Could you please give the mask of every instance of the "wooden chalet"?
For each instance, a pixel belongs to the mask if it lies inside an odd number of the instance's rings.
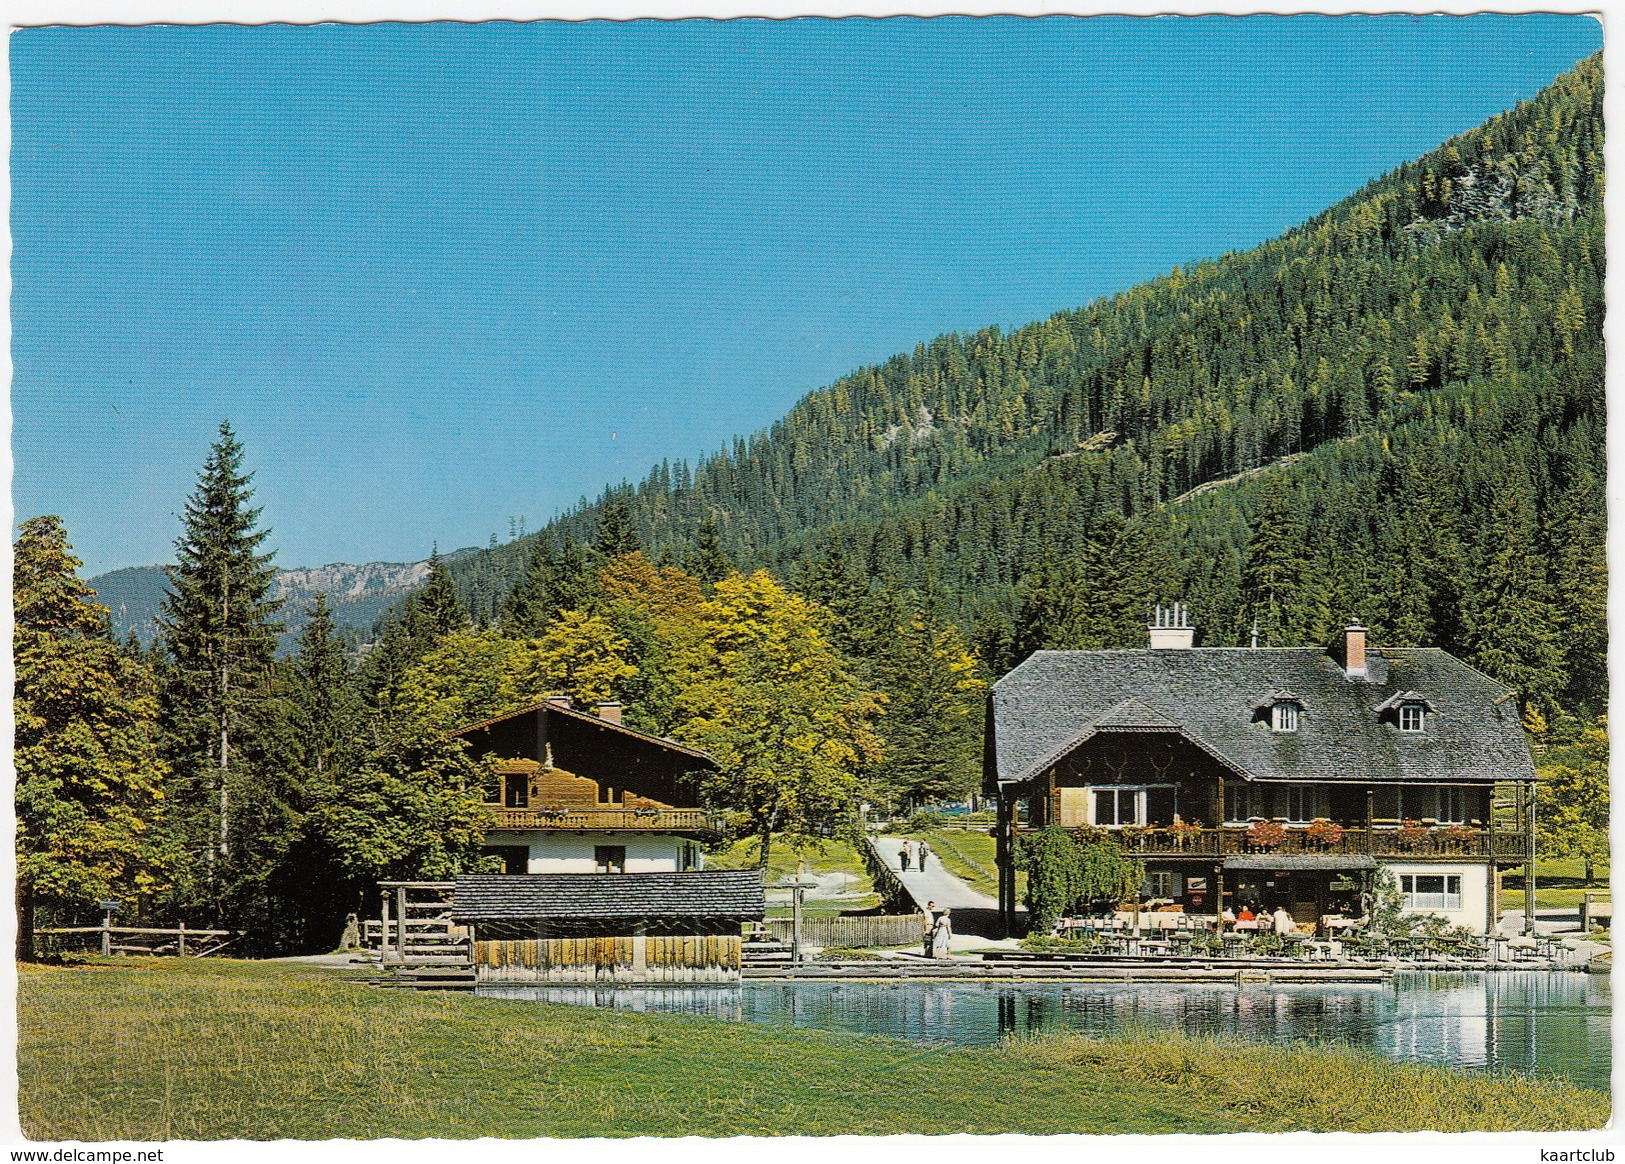
[[[472,930],[473,965],[478,980],[623,983],[736,981],[740,974],[742,923],[765,917],[764,889],[758,870],[614,874],[466,875],[458,878],[452,898],[451,919]]]
[[[501,858],[508,874],[681,872],[703,868],[702,841],[719,834],[718,821],[697,803],[690,775],[715,767],[707,754],[622,725],[620,703],[600,703],[593,714],[573,708],[567,698],[556,697],[547,702],[465,728],[454,734],[468,741],[473,757],[496,756],[496,776],[487,789],[487,800],[497,807],[498,821],[486,837],[486,852]]]
[[[1285,907],[1300,924],[1329,915],[1356,916],[1377,866],[1394,872],[1409,910],[1438,914],[1480,933],[1493,928],[1497,915],[1498,869],[1532,860],[1535,772],[1513,692],[1438,648],[1367,648],[1365,629],[1350,625],[1337,648],[1198,648],[1183,613],[1159,611],[1147,650],[1039,651],[993,685],[983,774],[985,792],[996,799],[1000,904],[1006,926],[1013,924],[1016,896],[1013,846],[1020,833],[1049,825],[1110,830],[1145,866],[1144,896],[1167,907],[1210,916],[1225,909]],[[1516,812],[1499,817],[1491,808],[1496,784],[1512,785]]]

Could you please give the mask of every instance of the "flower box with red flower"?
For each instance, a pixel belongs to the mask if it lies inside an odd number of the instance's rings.
[[[1260,820],[1253,823],[1246,832],[1246,838],[1249,845],[1256,848],[1273,849],[1279,846],[1286,840],[1287,830],[1282,823],[1270,820]]]
[[[1329,849],[1338,845],[1343,840],[1344,830],[1342,826],[1324,818],[1316,818],[1305,828],[1305,837],[1312,844],[1319,847]]]

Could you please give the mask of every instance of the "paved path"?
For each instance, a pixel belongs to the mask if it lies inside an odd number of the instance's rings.
[[[951,946],[953,950],[986,948],[990,945],[1015,944],[997,941],[1002,931],[996,898],[982,894],[948,871],[933,852],[923,873],[916,867],[906,872],[901,870],[899,856],[903,838],[879,835],[869,838],[888,866],[897,872],[904,886],[921,909],[928,902],[950,910],[953,935]],[[917,852],[919,841],[913,841],[910,846]]]
[[[928,859],[926,868],[922,873],[917,867],[902,872],[900,865],[900,854],[903,838],[876,835],[872,840],[890,868],[898,871],[901,881],[922,908],[927,901],[934,901],[939,908],[957,909],[998,909],[997,899],[978,892],[946,869],[934,853]],[[917,853],[919,844],[911,841],[911,848]]]

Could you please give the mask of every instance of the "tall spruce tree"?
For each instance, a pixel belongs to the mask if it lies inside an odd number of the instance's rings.
[[[499,627],[507,636],[528,639],[537,638],[543,633],[555,610],[551,584],[557,565],[551,542],[546,536],[537,536],[526,562],[525,571],[503,600],[499,615]]]
[[[455,582],[444,560],[439,556],[437,547],[432,550],[426,581],[416,595],[412,613],[420,622],[422,633],[431,641],[464,629],[470,624],[469,616],[459,596]]]
[[[365,707],[343,641],[339,638],[332,612],[324,592],[318,592],[306,610],[307,620],[299,635],[297,652],[292,662],[291,698],[301,746],[303,766],[309,776],[321,781],[352,758],[362,735]]]
[[[630,503],[623,497],[614,497],[606,504],[599,519],[592,546],[594,552],[601,562],[640,550],[641,544],[635,529]]]
[[[1270,647],[1315,645],[1326,632],[1329,620],[1323,590],[1316,583],[1313,558],[1308,545],[1301,501],[1294,497],[1291,487],[1273,476],[1262,492],[1247,551],[1243,580],[1245,633],[1257,626],[1260,645]]]
[[[708,515],[696,532],[695,546],[691,558],[689,571],[705,583],[713,584],[728,576],[734,569],[733,563],[722,547],[720,530],[714,517]]]
[[[251,777],[248,762],[259,705],[268,697],[280,601],[270,597],[272,554],[259,552],[270,531],[257,528],[261,510],[250,506],[252,475],[243,471],[243,450],[228,422],[223,422],[183,514],[183,532],[176,542],[177,562],[167,570],[170,588],[159,627],[170,662],[162,695],[168,757],[176,773],[175,820],[189,854],[203,863],[211,906],[219,907],[219,866],[230,859],[233,842],[232,798]]]

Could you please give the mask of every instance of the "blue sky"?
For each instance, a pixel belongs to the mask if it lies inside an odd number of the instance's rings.
[[[945,331],[1030,322],[1196,259],[1263,242],[1389,169],[1534,93],[1602,43],[1599,24],[1581,16],[1044,18],[34,29],[11,36],[15,516],[61,513],[89,572],[168,560],[180,510],[220,419],[230,417],[244,441],[281,566],[403,559],[485,541],[521,514],[534,530],[552,513],[665,457],[694,459],[777,418],[809,390]]]

